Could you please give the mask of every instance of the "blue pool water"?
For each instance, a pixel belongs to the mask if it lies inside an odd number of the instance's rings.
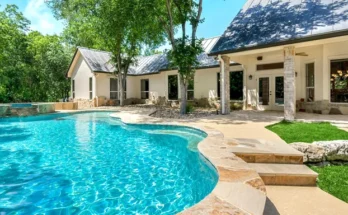
[[[197,151],[197,144],[207,135],[199,130],[184,127],[152,125],[125,125],[116,119],[110,118],[108,112],[92,112],[72,115],[57,114],[35,117],[0,119],[0,214],[148,214],[175,214],[197,203],[210,193],[217,182],[218,177],[214,169]]]
[[[32,104],[28,103],[15,103],[10,105],[12,106],[10,107],[15,108],[31,108],[32,106]]]

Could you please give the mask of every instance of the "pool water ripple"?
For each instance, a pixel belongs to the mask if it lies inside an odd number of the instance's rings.
[[[185,127],[156,125],[126,125],[117,120],[109,118],[109,112],[95,112],[70,115],[60,115],[37,118],[33,117],[20,121],[15,119],[0,121],[0,214],[123,214],[175,214],[197,203],[210,193],[216,184],[218,177],[213,167],[198,153],[197,144],[206,137],[205,133],[198,130]]]

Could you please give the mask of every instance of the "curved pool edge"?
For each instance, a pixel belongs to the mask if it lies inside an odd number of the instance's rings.
[[[189,127],[201,130],[207,134],[207,137],[198,144],[198,150],[215,168],[218,174],[219,180],[212,192],[199,202],[191,207],[179,213],[181,215],[208,214],[263,214],[266,203],[266,190],[265,185],[261,178],[254,169],[250,168],[247,163],[233,154],[228,141],[224,139],[224,135],[219,131],[213,128],[205,126],[190,125],[178,122],[167,121],[163,119],[154,118],[149,116],[135,113],[116,112],[109,115],[119,119],[126,124],[150,124],[171,125]]]

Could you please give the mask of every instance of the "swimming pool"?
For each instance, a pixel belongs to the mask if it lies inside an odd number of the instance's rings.
[[[91,112],[70,115],[66,114],[56,114],[33,117],[0,119],[0,214],[14,212],[18,214],[175,214],[197,203],[210,193],[217,183],[218,177],[214,168],[197,151],[197,143],[204,139],[206,134],[198,130],[186,127],[155,125],[126,125],[116,119],[110,118],[109,112]]]

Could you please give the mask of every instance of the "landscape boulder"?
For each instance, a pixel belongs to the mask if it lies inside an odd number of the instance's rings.
[[[348,162],[348,140],[338,140],[334,141],[321,141],[315,142],[311,144],[307,143],[295,143],[291,144],[291,146],[304,154],[304,162],[307,163],[317,163],[329,161],[329,162],[336,161],[341,161]]]
[[[325,158],[325,150],[324,148],[313,144],[303,143],[295,143],[291,146],[304,154],[304,159],[302,160],[306,163],[308,162],[311,163],[316,163],[323,162]]]

